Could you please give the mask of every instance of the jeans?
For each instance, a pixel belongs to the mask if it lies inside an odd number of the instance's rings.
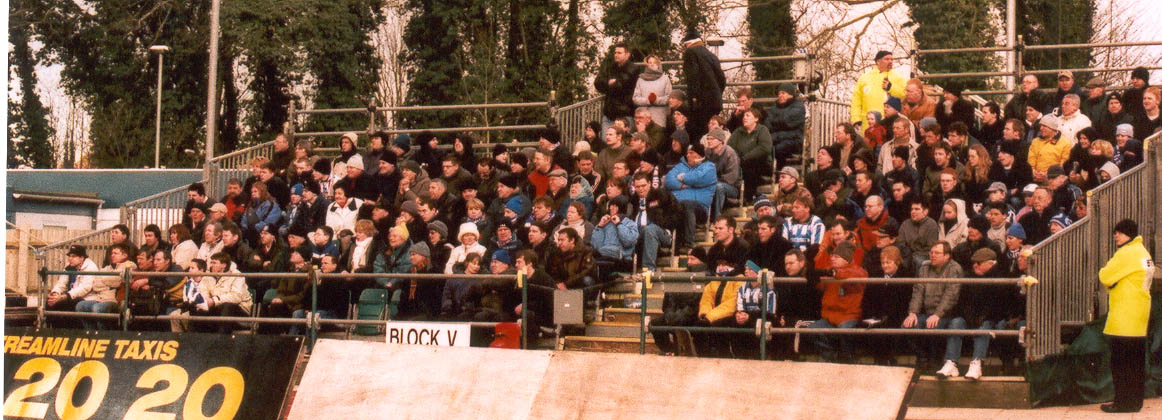
[[[656,264],[658,251],[662,246],[670,246],[672,239],[670,233],[656,224],[650,223],[643,227],[638,227],[641,234],[643,254],[642,261],[642,267],[656,272],[657,266]]]
[[[692,247],[694,243],[694,237],[697,225],[699,219],[704,220],[708,218],[707,208],[699,201],[695,200],[683,200],[681,203],[685,209],[686,219],[681,235],[681,244]]]
[[[839,337],[824,335],[816,335],[815,340],[816,346],[820,349],[821,355],[826,361],[834,362],[838,360],[840,356],[849,357],[853,354],[850,340],[845,337]],[[843,322],[839,326],[835,326],[825,319],[819,319],[807,327],[810,328],[853,328],[858,324],[859,320],[852,320]]]
[[[710,217],[717,217],[721,215],[727,198],[739,198],[739,192],[738,188],[723,182],[719,182],[716,187],[713,199],[713,211]]]
[[[320,319],[340,319],[339,315],[333,311],[323,309],[325,310],[318,310],[317,313]],[[305,326],[301,325],[293,325],[289,331],[290,335],[302,335],[305,330]],[[292,314],[292,318],[299,319],[305,319],[308,311],[304,309],[297,309]]]
[[[93,313],[111,313],[113,309],[117,307],[117,302],[113,301],[104,302],[98,301],[83,300],[76,304],[76,312]],[[106,322],[90,318],[84,318],[82,321],[83,327],[87,330],[95,330],[108,328]]]
[[[950,360],[954,362],[958,360],[961,353],[963,337],[959,336],[949,336],[946,341],[945,346],[944,360]],[[967,324],[964,318],[958,317],[950,319],[946,317],[942,317],[938,321],[935,329],[963,329],[967,328]],[[917,324],[912,328],[923,329],[927,329],[926,323],[930,315],[926,314],[922,314],[917,317]],[[987,351],[987,341],[984,343]]]

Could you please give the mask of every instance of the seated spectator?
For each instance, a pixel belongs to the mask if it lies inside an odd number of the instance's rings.
[[[1041,242],[1051,234],[1050,229],[1050,220],[1060,212],[1060,209],[1052,206],[1052,196],[1047,187],[1037,187],[1034,192],[1030,204],[1031,210],[1027,212],[1018,219],[1027,236],[1027,244],[1035,245]]]
[[[152,257],[154,251],[161,249],[167,250],[171,250],[172,245],[163,238],[160,227],[155,224],[149,224],[144,229],[142,233],[143,244],[140,247],[140,253],[144,253]]]
[[[825,222],[836,220],[854,221],[863,216],[861,207],[851,198],[852,189],[847,188],[843,175],[826,178],[822,184],[824,188],[816,198],[813,212]]]
[[[513,310],[514,317],[527,319],[526,334],[533,331],[538,331],[540,326],[551,324],[553,317],[552,290],[556,288],[554,281],[540,268],[537,253],[529,250],[523,250],[518,253],[515,266],[517,271],[528,283],[527,287],[528,291],[528,313],[524,315],[525,304],[518,301]],[[532,337],[525,337],[526,343]]]
[[[1028,162],[1032,169],[1034,182],[1047,182],[1048,168],[1054,165],[1063,165],[1068,158],[1070,150],[1073,146],[1072,142],[1063,138],[1058,130],[1058,118],[1052,114],[1048,114],[1040,119],[1040,135],[1034,139],[1028,150]]]
[[[805,251],[809,246],[816,245],[822,242],[825,226],[820,218],[811,214],[812,208],[811,202],[804,198],[798,198],[793,204],[791,210],[792,215],[783,222],[782,236],[793,244],[792,245],[801,251]]]
[[[196,316],[245,317],[249,315],[253,302],[246,281],[228,255],[224,253],[218,253],[213,255],[208,263],[209,273],[234,273],[238,276],[204,277],[195,291],[187,291],[187,294],[194,293],[200,295],[201,301],[191,305],[193,310],[182,310]],[[234,329],[235,323],[215,323],[216,328],[207,326],[203,331],[214,330],[223,333],[228,333]],[[304,285],[305,290],[306,279],[299,279]]]
[[[223,228],[221,224],[215,222],[207,225],[203,233],[203,241],[196,254],[196,257],[207,262],[212,255],[222,250],[224,246],[221,239]],[[270,226],[269,229],[276,229],[276,226]]]
[[[962,285],[960,293],[960,307],[958,311],[965,320],[965,327],[984,330],[1003,329],[1017,329],[1017,325],[1008,323],[1016,311],[1012,308],[1019,306],[1023,309],[1019,286],[1011,285],[977,285]],[[988,248],[979,248],[971,256],[972,268],[967,278],[992,278],[1007,277],[1003,266],[997,263],[997,253]],[[978,381],[982,375],[982,361],[988,354],[990,335],[978,335],[973,337],[973,354],[965,378]],[[960,349],[956,348],[956,354],[960,356]]]
[[[757,232],[760,218],[769,216],[775,218],[775,231],[778,232],[782,225],[783,219],[777,215],[771,202],[766,196],[760,194],[752,204],[755,214],[750,221],[746,222],[741,229],[740,235],[748,244],[753,244],[758,242]]]
[[[962,90],[958,87],[946,87],[943,96],[943,101],[936,104],[934,116],[939,124],[943,127],[948,127],[955,122],[960,122],[968,126],[975,125],[975,106],[969,101],[961,96]]]
[[[246,196],[242,194],[242,182],[237,178],[230,178],[227,183],[227,193],[218,201],[226,206],[226,218],[237,223],[241,221],[241,216],[244,212],[247,205]]]
[[[608,179],[612,174],[613,164],[617,162],[624,162],[629,155],[631,151],[624,141],[628,136],[618,131],[615,127],[611,127],[605,130],[605,143],[606,147],[599,153],[595,161],[597,173],[603,178]]]
[[[779,170],[773,201],[775,209],[779,217],[783,218],[787,218],[791,217],[791,208],[795,200],[800,197],[803,197],[810,201],[812,200],[811,192],[807,190],[804,186],[799,185],[799,173],[797,169],[790,166],[786,166]]]
[[[986,233],[987,238],[996,244],[1003,245],[1005,241],[1011,219],[1010,215],[1011,211],[1005,203],[1001,202],[991,202],[986,204],[984,214],[988,222],[988,229]]]
[[[334,231],[338,232],[346,229],[354,231],[355,224],[360,208],[364,203],[362,199],[356,198],[352,198],[347,195],[347,188],[342,185],[337,185],[333,188],[334,200],[331,205],[327,207],[326,225],[331,227]]]
[[[571,228],[563,228],[556,236],[557,252],[549,257],[553,260],[553,264],[547,264],[544,271],[553,279],[556,288],[560,290],[573,289],[590,286],[596,284],[594,269],[596,265],[592,250],[582,242],[579,234]]]
[[[478,242],[479,233],[475,224],[471,223],[465,223],[460,226],[458,240],[460,245],[453,248],[445,265],[444,274],[453,274],[455,265],[464,263],[469,254],[476,254],[482,256],[487,252],[486,248]]]
[[[930,249],[939,239],[941,229],[937,223],[928,216],[929,212],[927,201],[919,200],[911,202],[910,217],[901,224],[899,241],[908,248],[913,258],[913,264],[918,267],[925,261]]]
[[[755,191],[761,184],[761,176],[772,171],[772,158],[775,154],[773,150],[772,139],[767,126],[762,124],[762,112],[757,107],[742,113],[742,124],[733,130],[729,137],[728,146],[737,153],[739,165],[744,180],[749,187],[745,201],[751,201]]]
[[[604,179],[600,173],[595,170],[595,165],[596,155],[589,151],[583,151],[577,154],[576,158],[577,176],[583,177],[591,187],[594,187],[601,184]]]
[[[1003,140],[997,155],[997,161],[989,171],[989,175],[990,179],[994,184],[998,182],[1003,184],[1006,189],[1006,194],[1019,199],[1021,190],[1025,186],[1033,181],[1032,170],[1026,161],[1019,160],[1019,153],[1017,149],[1018,145],[1005,145]]]
[[[735,322],[734,316],[737,305],[737,295],[739,288],[746,282],[738,281],[730,281],[726,279],[742,273],[742,269],[737,266],[733,259],[712,259],[707,260],[708,270],[715,276],[723,279],[708,282],[704,287],[699,305],[697,318],[694,322],[694,326],[705,327],[726,327]],[[708,357],[728,357],[730,353],[729,344],[724,333],[703,333],[692,333],[694,344],[698,355]]]
[[[869,147],[877,150],[887,139],[887,129],[882,125],[883,115],[878,111],[869,111],[867,115],[868,127],[863,131],[863,135]],[[885,102],[885,110],[891,107]]]
[[[403,225],[398,225],[389,229],[387,245],[378,250],[374,259],[372,272],[379,273],[406,273],[410,271],[411,262],[409,252],[412,245],[407,228]],[[380,287],[387,287],[392,280],[386,277],[375,278],[376,285]]]
[[[869,197],[882,195],[883,193],[876,180],[876,178],[871,172],[861,169],[853,172],[854,188],[851,192],[849,198],[858,208],[864,208]],[[862,162],[859,158],[854,162]],[[857,166],[861,165],[857,163]]]
[[[875,247],[877,236],[876,232],[885,225],[894,221],[885,210],[883,199],[878,195],[871,195],[866,199],[864,217],[860,219],[854,224],[860,247],[865,250],[869,250]]]
[[[739,199],[740,159],[734,148],[726,144],[726,132],[722,130],[713,130],[704,139],[706,146],[706,160],[714,164],[718,181],[715,189],[712,208],[711,217],[715,217],[720,214],[727,198]]]
[[[99,296],[89,296],[92,288],[98,284],[102,287],[107,287],[103,281],[108,278],[88,275],[69,274],[59,276],[47,296],[46,310],[57,311],[73,311],[84,297],[95,301]],[[66,258],[67,264],[65,271],[99,271],[97,265],[88,257],[86,248],[79,245],[74,245],[69,248]],[[51,324],[56,327],[72,327],[73,322],[59,322],[54,320]],[[119,281],[115,276],[110,279]]]
[[[902,322],[907,314],[907,305],[910,299],[912,286],[905,284],[868,284],[865,289],[861,306],[863,319],[862,324],[869,328],[884,327],[890,328]],[[873,260],[878,264],[875,268],[875,273],[869,273],[869,277],[898,278],[914,277],[915,273],[909,259],[902,255],[900,248],[893,245],[888,245],[874,251],[865,256],[864,267],[868,267],[868,263]],[[877,365],[896,365],[895,349],[899,348],[900,337],[868,337],[867,341]],[[880,241],[886,243],[893,239],[886,232]]]
[[[604,211],[610,201],[619,197],[627,197],[629,192],[628,182],[630,182],[624,162],[616,162],[614,166],[612,177],[607,179],[594,193],[599,195],[595,201],[595,211],[592,215],[594,221],[605,215]]]
[[[1003,136],[1003,132],[1005,123],[1002,117],[1000,106],[996,103],[990,101],[981,108],[981,114],[979,127],[969,126],[971,136],[977,140],[987,151],[992,150],[999,143]]]
[[[765,296],[759,281],[766,281],[758,277],[762,269],[756,262],[747,260],[745,267],[744,276],[754,279],[744,282],[739,288],[737,293],[733,327],[754,329],[758,320],[774,321],[776,312],[776,292],[774,288],[767,288]],[[755,359],[760,356],[758,338],[751,334],[737,336],[729,342],[733,356],[749,359]]]
[[[754,262],[762,269],[766,269],[780,276],[785,275],[784,261],[786,253],[794,248],[791,242],[779,235],[780,223],[773,215],[759,217],[756,237],[754,242],[746,242],[750,245],[747,256],[748,262]]]
[[[486,279],[477,283],[474,293],[479,294],[480,310],[473,316],[473,320],[479,322],[511,322],[514,318],[515,307],[521,303],[522,298],[520,289],[515,287],[515,280],[503,279]],[[489,273],[495,275],[511,275],[517,273],[513,267],[513,258],[506,250],[498,250],[492,253]]]
[[[862,302],[865,284],[845,284],[841,282],[829,282],[815,285],[823,294],[821,304],[821,319],[811,324],[808,328],[854,328],[860,320]],[[845,241],[836,245],[830,253],[829,261],[825,267],[835,280],[867,277],[867,272],[854,263],[856,246],[850,242]],[[854,356],[850,341],[841,337],[829,337],[825,335],[818,335],[815,342],[825,360],[831,362],[850,360]]]
[[[291,317],[293,313],[303,308],[307,292],[310,287],[309,283],[305,278],[293,277],[287,277],[275,281],[276,294],[267,307],[266,316],[273,317]],[[303,248],[295,248],[290,250],[288,261],[290,273],[306,273],[310,271],[309,263],[311,258],[310,252]],[[290,332],[293,335],[301,334],[302,327],[297,325],[291,327]]]
[[[1116,132],[1114,148],[1114,152],[1112,160],[1123,173],[1143,161],[1143,151],[1142,142],[1132,136],[1132,128],[1127,124],[1123,124],[1116,127]]]
[[[569,190],[568,197],[563,200],[560,207],[556,210],[561,214],[565,214],[573,202],[582,205],[583,214],[587,215],[592,213],[595,204],[592,187],[585,177],[578,175],[573,177],[573,181],[569,186]]]
[[[524,245],[523,249],[533,251],[538,257],[538,261],[544,262],[540,256],[546,256],[543,258],[548,258],[554,252],[556,252],[555,240],[549,237],[551,230],[544,223],[536,222],[528,229],[529,234],[528,237],[529,242]],[[595,229],[595,237],[596,235],[596,227]]]
[[[454,246],[449,240],[449,229],[442,221],[436,220],[428,224],[428,233],[426,242],[431,252],[430,260],[430,264],[440,272],[440,267],[445,267],[451,256]]]
[[[783,327],[797,327],[809,325],[819,318],[820,310],[820,294],[818,289],[812,285],[804,283],[805,284],[792,284],[779,287],[777,298],[778,326]],[[797,248],[793,248],[784,255],[784,275],[790,277],[806,277],[813,276],[807,255]],[[777,335],[773,340],[780,340]],[[789,346],[790,340],[785,340]]]
[[[708,270],[722,267],[725,262],[736,270],[728,274],[732,276],[741,274],[745,267],[745,262],[750,246],[736,234],[737,226],[735,218],[727,216],[719,216],[713,224],[713,234],[714,244],[707,250]]]
[[[639,234],[637,225],[632,218],[625,213],[629,210],[629,201],[624,197],[618,197],[609,203],[607,214],[596,224],[591,241],[593,247],[597,254],[597,265],[602,268],[602,273],[624,272],[633,271],[633,257]]]
[[[970,218],[967,227],[965,240],[959,244],[954,246],[952,251],[953,259],[963,267],[967,267],[972,265],[972,256],[981,249],[990,249],[996,255],[1001,252],[1000,244],[988,238],[987,233],[991,227],[988,218],[984,215],[978,215]]]
[[[117,295],[122,286],[120,278],[116,276],[79,276],[77,280],[67,292],[70,299],[77,302],[75,308],[76,312],[89,313],[114,313],[117,309]],[[110,258],[105,266],[100,269],[104,271],[112,271],[137,270],[136,263],[129,260],[129,251],[124,243],[116,243],[110,247]],[[85,329],[91,331],[109,328],[107,322],[86,318],[81,321]]]
[[[183,274],[187,271],[176,264],[175,264],[169,251],[165,250],[156,250],[152,257],[153,271],[175,273],[166,277],[152,277],[148,280],[148,284],[142,287],[144,289],[157,289],[161,299],[161,314],[167,314],[181,302],[181,294],[185,279]]]
[[[445,281],[442,293],[440,315],[440,319],[453,320],[470,320],[478,310],[478,302],[471,293],[478,280],[465,278],[454,278]],[[457,264],[456,274],[474,275],[479,274],[482,262],[481,254],[470,252],[461,264]]]
[[[554,205],[551,199],[547,197],[540,197],[533,201],[532,211],[523,222],[518,234],[521,239],[527,239],[528,231],[534,223],[543,223],[549,232],[553,230],[563,221],[563,217],[556,212]],[[620,195],[618,197],[624,198],[624,196]]]
[[[666,189],[670,190],[683,206],[686,213],[686,221],[679,240],[684,247],[689,248],[693,246],[695,229],[697,222],[708,218],[714,191],[717,184],[716,169],[714,164],[705,160],[706,153],[705,147],[698,143],[693,143],[687,149],[685,159],[667,174],[665,183]]]
[[[523,248],[523,242],[516,238],[514,231],[514,226],[511,222],[505,221],[500,221],[496,227],[496,235],[489,243],[487,247],[493,253],[498,250],[504,250],[508,252],[510,256],[515,254],[518,251]]]
[[[653,150],[658,150],[662,145],[664,137],[664,127],[653,120],[651,111],[646,107],[642,106],[635,109],[633,117],[633,129],[632,134],[636,135],[640,134],[645,142],[644,146],[648,149]],[[646,151],[644,149],[639,149],[635,151],[639,156]]]
[[[586,219],[587,213],[584,206],[579,202],[574,202],[569,205],[564,213],[565,217],[564,221],[556,227],[552,233],[554,239],[562,229],[571,228],[581,236],[582,243],[589,243],[594,229],[594,225]]]
[[[181,224],[173,224],[167,231],[167,236],[173,245],[172,255],[176,264],[184,269],[189,269],[190,261],[196,257],[199,248],[197,244],[192,240],[191,235],[187,227]]]
[[[324,255],[330,255],[334,257],[337,265],[340,254],[339,249],[333,240],[334,234],[333,230],[329,226],[323,225],[317,228],[311,238],[312,250],[312,260],[318,262]]]
[[[902,221],[910,219],[911,203],[915,201],[921,201],[921,199],[914,189],[911,183],[903,179],[897,179],[892,181],[891,188],[891,197],[885,204],[889,216],[898,221]]]
[[[923,283],[914,285],[908,311],[908,315],[902,324],[902,328],[953,329],[964,329],[966,325],[964,319],[955,315],[961,285],[957,283]],[[942,241],[933,245],[929,252],[929,261],[924,261],[916,275],[921,278],[959,278],[964,276],[961,266],[951,259],[951,248],[948,243]],[[962,338],[958,336],[949,336],[946,342],[943,367],[935,373],[941,377],[957,377],[959,373],[956,362],[960,356]],[[928,345],[921,345],[917,352],[918,366],[925,365],[920,360],[927,362],[934,354]]]
[[[968,229],[968,218],[965,211],[965,204],[963,200],[957,199],[951,199],[944,202],[940,219],[938,233],[938,240],[948,242],[952,248],[962,243],[967,239]]]
[[[816,169],[807,173],[803,179],[803,185],[810,192],[813,197],[819,197],[825,188],[823,184],[826,180],[842,178],[845,172],[836,166],[838,161],[834,160],[838,153],[838,148],[834,146],[822,147],[818,150],[815,161],[816,165]]]
[[[659,248],[670,245],[675,238],[671,237],[669,230],[677,230],[682,224],[682,208],[674,194],[665,189],[655,187],[651,184],[648,174],[635,174],[634,179],[634,197],[630,204],[635,223],[639,232],[642,254],[642,267],[651,270],[656,270],[657,253]]]
[[[915,168],[916,164],[918,144],[914,138],[913,123],[905,118],[897,118],[891,126],[891,139],[881,147],[878,155],[877,170],[881,173],[886,175],[891,170],[904,167]],[[904,162],[898,165],[893,164],[893,159],[898,158]],[[901,146],[907,149],[900,150]]]
[[[191,233],[192,236],[199,239],[194,242],[199,242],[204,230],[205,226],[209,221],[208,216],[209,210],[204,204],[198,203],[194,203],[186,214],[187,221],[184,224]]]
[[[1124,93],[1113,92],[1106,96],[1106,103],[1102,118],[1094,121],[1094,127],[1097,131],[1095,138],[1104,139],[1111,139],[1116,137],[1116,127],[1122,124],[1131,124],[1131,138],[1132,136],[1132,125],[1134,121],[1134,115],[1126,109],[1126,97]]]
[[[387,287],[390,291],[401,290],[397,314],[392,318],[402,320],[424,320],[431,319],[439,313],[441,304],[440,300],[444,281],[423,279],[403,279],[390,282]],[[412,245],[409,251],[410,265],[408,273],[419,274],[434,274],[440,271],[431,264],[431,251],[427,243],[420,241]]]

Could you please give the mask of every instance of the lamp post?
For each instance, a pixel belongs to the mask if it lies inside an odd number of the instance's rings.
[[[160,130],[161,118],[162,94],[163,66],[164,54],[170,50],[169,46],[161,45],[154,45],[149,48],[150,51],[158,54],[158,71],[157,94],[155,132],[155,152],[154,169],[160,168],[159,162],[160,160]]]

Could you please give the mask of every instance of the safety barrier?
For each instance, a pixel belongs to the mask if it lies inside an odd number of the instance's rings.
[[[601,122],[602,116],[602,109],[605,96],[598,96],[580,102],[557,109],[554,116],[557,126],[561,133],[562,145],[570,148],[579,141],[584,140],[586,124],[591,121]],[[603,133],[597,133],[597,139],[603,139]]]
[[[62,267],[68,265],[67,256],[68,250],[75,245],[83,246],[93,261],[100,267],[104,262],[105,254],[113,243],[112,234],[113,228],[107,228],[74,238],[49,244],[36,250],[38,271],[44,270],[48,267]],[[40,293],[44,291],[45,287],[42,283],[35,292]]]
[[[955,329],[865,328],[841,329],[837,328],[819,329],[789,328],[777,328],[767,319],[766,294],[776,284],[804,284],[809,281],[803,277],[776,277],[771,272],[764,270],[756,276],[744,276],[722,277],[685,273],[662,273],[644,272],[640,286],[640,354],[646,354],[646,332],[651,331],[669,331],[684,330],[692,332],[702,332],[740,334],[756,334],[759,338],[760,360],[765,360],[767,352],[766,347],[767,338],[775,334],[856,335],[933,336],[964,336],[987,335],[997,337],[1015,337],[1023,343],[1025,335],[1036,335],[1036,331],[1028,327],[1018,330]],[[664,283],[690,283],[711,281],[757,281],[760,286],[761,325],[756,322],[755,328],[670,326],[649,326],[647,293],[653,282]],[[868,284],[909,284],[942,283],[1005,286],[1015,286],[1024,284],[1024,278],[852,278],[840,280],[825,278],[820,280],[825,283]]]
[[[320,327],[324,325],[352,326],[359,325],[385,326],[391,314],[385,312],[383,320],[331,319],[322,319],[315,314],[304,318],[275,318],[258,316],[257,308],[264,303],[261,296],[255,296],[253,316],[240,317],[173,315],[169,314],[149,315],[134,315],[126,303],[120,301],[118,313],[86,313],[67,311],[47,311],[48,284],[50,276],[67,275],[83,275],[113,277],[120,277],[122,290],[129,290],[133,278],[154,277],[191,276],[196,274],[168,272],[126,270],[116,271],[73,271],[40,269],[41,285],[39,292],[37,326],[43,326],[47,317],[115,320],[119,321],[123,330],[127,331],[131,322],[135,320],[148,321],[191,321],[211,323],[237,323],[257,326],[262,324],[306,326],[309,349],[317,338]],[[310,310],[310,315],[318,313],[318,286],[326,279],[381,279],[427,281],[436,281],[454,279],[465,279],[474,281],[491,280],[512,280],[522,293],[522,308],[528,308],[528,287],[552,288],[538,285],[529,285],[522,272],[512,275],[475,274],[377,273],[322,273],[316,266],[305,272],[267,273],[199,272],[195,276],[208,277],[244,277],[250,279],[301,279],[310,283]],[[527,311],[522,311],[520,322],[523,337],[522,348],[526,347],[529,341]],[[460,322],[471,326],[496,326],[498,322]]]

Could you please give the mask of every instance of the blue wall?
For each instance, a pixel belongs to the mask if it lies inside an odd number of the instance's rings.
[[[194,169],[156,170],[149,169],[115,170],[46,170],[23,169],[6,171],[6,185],[5,196],[7,221],[13,221],[15,212],[25,212],[92,215],[92,207],[80,205],[22,201],[17,201],[12,198],[12,192],[16,190],[43,193],[81,193],[96,194],[98,198],[105,201],[102,208],[107,209],[115,209],[128,202],[199,181],[202,175],[201,170]]]

